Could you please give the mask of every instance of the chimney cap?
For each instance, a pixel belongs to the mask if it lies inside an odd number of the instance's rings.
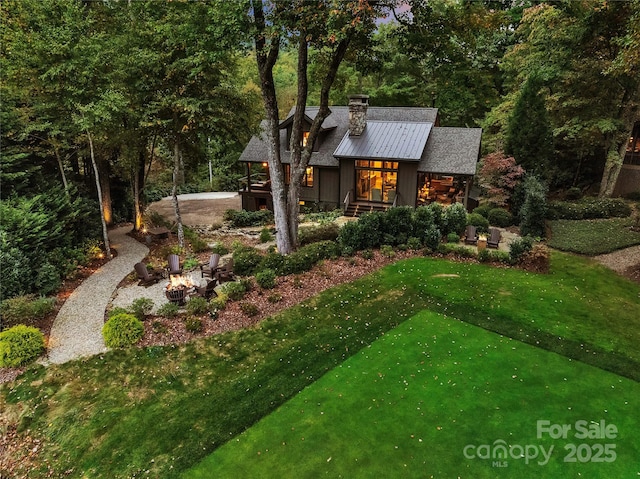
[[[363,94],[351,94],[353,95],[349,95],[349,102],[361,103],[368,104],[369,95]]]

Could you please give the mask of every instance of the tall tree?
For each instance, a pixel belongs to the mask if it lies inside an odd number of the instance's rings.
[[[529,78],[523,86],[508,123],[505,147],[505,153],[514,156],[516,160],[525,170],[534,174],[546,174],[549,170],[549,166],[553,153],[553,135],[546,108],[544,98],[540,93],[538,82],[533,78]]]
[[[251,15],[257,62],[267,125],[264,133],[268,147],[268,159],[276,226],[276,240],[279,251],[284,254],[292,252],[296,247],[298,225],[300,186],[311,157],[313,145],[323,121],[329,114],[329,95],[339,68],[352,41],[368,37],[374,31],[375,21],[380,12],[367,0],[354,1],[322,0],[312,3],[301,0],[293,0],[273,2],[266,0],[251,0]],[[297,92],[290,147],[290,182],[286,186],[280,148],[278,104],[273,72],[281,50],[281,44],[286,41],[297,48]],[[310,47],[318,51],[318,58],[324,65],[321,75],[318,112],[311,125],[306,143],[303,147],[303,122],[309,90],[308,72]]]

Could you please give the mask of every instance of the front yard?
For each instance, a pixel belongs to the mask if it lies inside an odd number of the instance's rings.
[[[513,269],[427,258],[417,258],[398,262],[360,280],[331,289],[250,328],[201,339],[182,345],[115,351],[83,361],[31,370],[14,384],[2,386],[0,393],[3,427],[12,432],[16,427],[37,442],[36,455],[32,450],[12,451],[16,461],[23,460],[24,471],[31,467],[31,477],[44,477],[50,469],[55,476],[70,470],[69,477],[176,477],[262,419],[314,382],[350,358],[408,319],[425,311],[439,313],[635,379],[640,369],[640,310],[638,286],[587,260],[559,253],[552,256],[551,274],[539,275]],[[564,369],[569,380],[592,368],[465,325],[454,326],[447,325],[460,339],[459,348],[470,338],[468,354],[482,341],[503,341],[523,353],[513,361],[534,361],[540,372],[526,372],[527,381],[552,385],[565,384],[547,364]],[[560,400],[584,401],[586,389],[571,380],[558,392]],[[483,407],[476,413],[463,418],[470,432],[482,430],[490,421]],[[452,356],[440,349],[446,343],[432,342],[434,364],[445,369]],[[492,361],[506,362],[499,355],[474,361],[492,376],[501,370]],[[523,440],[531,439],[531,425],[526,418],[519,433]],[[600,386],[615,376],[596,371],[594,385]],[[446,453],[451,460],[464,460],[451,442]],[[486,440],[503,438],[503,429],[488,429]],[[588,421],[599,409],[579,409]],[[402,402],[399,413],[409,413],[415,405]],[[627,431],[637,428],[616,418],[617,425]],[[422,437],[426,446],[437,447],[432,435]],[[602,407],[615,411],[615,407],[604,394]],[[460,393],[468,394],[474,385],[470,381]],[[504,378],[486,378],[498,386]],[[527,404],[517,401],[519,410],[528,409]],[[527,417],[533,419],[538,412],[534,407]],[[624,450],[618,464],[626,465]],[[515,422],[511,410],[506,423]],[[630,384],[626,379],[615,378],[619,383]],[[433,324],[449,321],[438,317]]]

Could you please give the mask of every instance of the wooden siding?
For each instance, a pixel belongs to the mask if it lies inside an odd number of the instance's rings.
[[[340,170],[337,168],[315,168],[318,172],[319,186],[320,189],[319,194],[319,202],[324,203],[330,203],[338,206],[344,198],[340,199]]]
[[[355,160],[351,159],[340,159],[340,183],[339,206],[343,208],[343,202],[348,192],[352,190],[351,202],[355,200],[354,192],[352,191],[355,187]]]
[[[398,206],[407,205],[415,207],[417,199],[417,179],[418,175],[417,173],[418,163],[400,162],[399,164],[397,184],[397,189],[400,196],[397,203]]]

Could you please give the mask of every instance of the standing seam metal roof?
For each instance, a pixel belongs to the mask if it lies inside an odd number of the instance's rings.
[[[419,161],[425,148],[433,123],[423,122],[375,121],[369,120],[363,133],[359,136],[351,136],[347,131],[333,155],[337,158],[347,157],[352,158],[362,158],[396,160],[408,160]]]

